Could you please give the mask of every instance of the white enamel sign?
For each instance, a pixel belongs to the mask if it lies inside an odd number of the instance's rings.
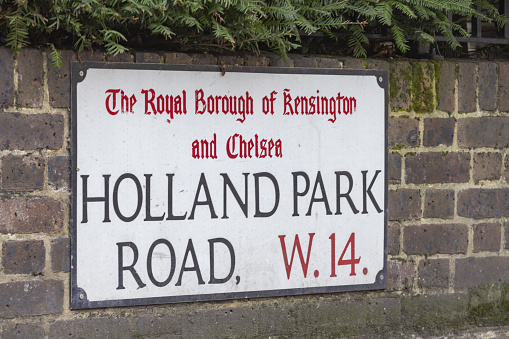
[[[233,68],[178,66],[83,63],[72,65],[72,140],[73,178],[71,308],[83,308],[317,293],[386,288],[387,122],[388,72],[371,70],[360,71],[268,68]]]

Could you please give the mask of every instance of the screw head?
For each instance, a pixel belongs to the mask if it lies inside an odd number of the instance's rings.
[[[84,295],[82,292],[79,296],[79,299],[82,300],[84,299]]]
[[[382,82],[384,80],[382,79],[384,78],[380,77],[378,78],[379,82]]]
[[[82,71],[80,71],[79,74],[82,78],[84,76],[84,72]]]

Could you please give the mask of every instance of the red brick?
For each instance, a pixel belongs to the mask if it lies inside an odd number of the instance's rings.
[[[44,170],[45,168],[43,159],[39,156],[35,155],[29,156],[23,156],[7,155],[2,160],[2,189],[8,191],[32,191],[38,189],[42,189],[44,185]]]
[[[36,275],[41,273],[45,266],[45,251],[44,242],[41,240],[25,240],[23,241],[8,241],[3,243],[2,252],[2,263],[5,274],[32,274]]]
[[[434,83],[434,79],[435,73],[434,64],[427,62],[412,62],[412,109],[417,113],[432,113],[434,109],[434,98],[435,94]]]
[[[389,291],[394,290],[412,289],[415,272],[415,264],[411,262],[405,262],[394,260],[388,260],[387,267],[387,288]]]
[[[157,53],[137,52],[136,54],[135,52],[135,57],[136,63],[160,63],[162,59],[161,55]]]
[[[497,107],[497,64],[492,62],[480,62],[479,65],[479,78],[478,95],[479,105],[481,110],[494,111]]]
[[[468,62],[463,62],[458,64],[458,112],[472,112],[476,111],[476,101],[477,79],[476,69],[477,65],[474,63]]]
[[[71,85],[70,80],[70,62],[76,60],[75,53],[67,50],[62,50],[60,51],[62,58],[63,65],[60,69],[51,65],[51,62],[48,63],[49,72],[48,79],[49,93],[50,105],[53,107],[57,107],[70,108],[70,89]]]
[[[459,153],[452,153],[444,154],[440,152],[430,152],[428,153],[418,153],[416,156],[410,155],[405,158],[406,183],[421,184],[446,183],[455,183],[468,182],[470,178],[470,154],[465,152]]]
[[[39,233],[54,233],[59,232],[62,228],[64,216],[64,207],[62,202],[48,197],[20,197],[4,198],[0,197],[0,233],[12,233],[16,234]]]
[[[471,188],[463,190],[458,193],[457,212],[459,216],[477,219],[499,217],[505,217],[509,216],[509,204],[507,203],[509,200],[509,188],[499,189]]]
[[[473,257],[460,259],[456,259],[455,264],[455,277],[454,284],[456,288],[467,288],[482,285],[509,282],[509,257],[494,256],[496,257],[485,257],[481,258]]]
[[[397,145],[408,147],[419,147],[419,124],[418,120],[409,118],[389,118],[389,147],[393,147]]]
[[[417,189],[399,189],[397,190],[390,190],[388,198],[388,216],[389,220],[398,220],[417,219],[421,217],[421,202],[420,191]]]
[[[17,102],[19,106],[26,107],[42,107],[43,101],[43,57],[41,51],[29,48],[25,48],[18,56],[18,85]]]
[[[438,106],[440,110],[450,113],[453,113],[455,109],[456,73],[456,64],[449,62],[443,62],[440,66],[438,65],[435,67],[441,67],[440,74],[441,74],[440,79],[436,79],[439,83],[439,93],[438,98],[439,104]]]
[[[468,229],[466,225],[462,224],[429,224],[427,225],[422,225],[408,226],[403,228],[403,249],[406,254],[410,255],[414,254],[419,255],[450,254],[466,253],[468,240]]]
[[[425,193],[424,210],[423,216],[426,218],[432,218],[451,219],[454,217],[455,195],[454,190],[448,189],[427,189]]]
[[[70,161],[69,156],[55,156],[48,159],[48,184],[56,190],[65,189],[70,189]]]
[[[41,338],[45,337],[45,330],[43,324],[33,323],[8,323],[4,328],[2,334],[2,339],[12,339],[33,338]]]
[[[484,147],[501,148],[505,148],[509,147],[509,117],[478,117],[474,118],[458,119],[458,143],[460,147],[467,148]]]
[[[13,113],[2,113],[0,116],[0,150],[31,150],[48,148],[51,149],[59,149],[63,146],[64,126],[64,120],[62,115],[56,114],[32,114],[28,115]]]
[[[440,145],[451,146],[453,142],[455,123],[455,118],[425,118],[424,121],[424,137],[423,142],[424,146],[431,147],[439,146]]]
[[[449,283],[449,272],[450,272],[448,259],[424,259],[419,262],[418,284],[422,287],[448,287]]]
[[[70,242],[69,238],[60,238],[51,240],[51,267],[54,272],[69,272],[70,268]]]
[[[400,247],[400,228],[399,224],[395,223],[390,223],[388,226],[388,235],[387,233],[388,238],[387,243],[388,241],[388,254],[392,255],[396,255],[399,253]]]
[[[64,286],[62,281],[56,280],[34,280],[30,281],[25,281],[0,283],[0,318],[15,318],[23,316],[54,314],[61,313],[63,309]]]
[[[14,101],[14,76],[13,72],[14,66],[14,53],[10,49],[6,48],[0,48],[0,60],[3,62],[0,62],[0,107],[13,105]]]
[[[493,152],[484,152],[482,153],[474,153],[473,164],[473,180],[477,183],[481,180],[499,180],[501,175],[502,165],[502,154]]]
[[[473,238],[474,252],[489,251],[493,252],[497,252],[500,250],[501,238],[501,224],[497,223],[483,223],[481,224],[473,225]]]

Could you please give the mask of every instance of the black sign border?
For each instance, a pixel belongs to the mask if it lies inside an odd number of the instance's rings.
[[[236,66],[215,66],[119,63],[90,62],[71,62],[71,183],[72,187],[71,202],[71,264],[70,287],[70,309],[81,309],[134,306],[173,303],[254,298],[304,295],[356,291],[387,289],[387,244],[388,216],[387,212],[388,202],[388,134],[389,74],[387,70],[356,70],[324,68],[299,68]],[[120,299],[97,301],[88,301],[85,291],[77,286],[77,280],[77,164],[77,84],[85,79],[87,70],[91,68],[98,69],[119,69],[142,70],[171,71],[229,72],[277,74],[306,74],[375,76],[380,87],[384,89],[385,105],[384,109],[385,115],[385,142],[384,229],[384,267],[377,275],[375,283],[371,284],[348,285],[304,288],[224,293],[176,296],[155,297],[128,299]]]

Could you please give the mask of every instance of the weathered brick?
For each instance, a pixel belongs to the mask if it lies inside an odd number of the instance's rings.
[[[205,310],[200,310],[189,313],[183,320],[182,329],[182,333],[183,337],[192,338],[202,338],[206,337],[213,338],[225,337],[229,338],[233,337],[240,338],[247,337],[251,334],[257,332],[256,316],[256,311],[249,307],[229,307],[224,308]],[[209,324],[214,324],[213,328]]]
[[[80,62],[91,61],[91,62],[96,61],[103,61],[105,57],[103,53],[101,51],[95,50],[85,50],[77,54],[77,57]]]
[[[123,52],[125,53],[119,53],[115,55],[107,55],[106,57],[106,61],[110,63],[130,63],[134,62],[134,56],[131,54],[127,52]]]
[[[476,99],[477,79],[476,70],[477,66],[475,63],[467,62],[462,62],[458,64],[458,112],[472,112],[476,111]]]
[[[503,257],[497,256],[495,257],[481,257],[483,258],[473,257],[456,259],[455,264],[455,277],[454,284],[456,288],[465,288],[477,286],[484,284],[491,284],[503,282],[509,282],[509,257]]]
[[[388,165],[389,184],[399,184],[401,181],[401,162],[402,164],[401,156],[398,154],[389,154]]]
[[[449,272],[450,272],[448,259],[424,259],[419,262],[418,284],[422,287],[448,287],[449,283]]]
[[[245,56],[244,61],[245,66],[269,66],[270,62],[270,60],[267,56],[263,55],[257,55],[249,54]]]
[[[137,52],[136,51],[135,56],[136,63],[160,63],[162,59],[160,54],[156,53],[142,52]]]
[[[482,224],[473,225],[473,238],[474,252],[489,251],[493,252],[497,252],[500,250],[501,236],[501,225],[498,223],[480,223]]]
[[[497,65],[492,62],[481,62],[478,67],[479,77],[478,96],[479,104],[481,110],[494,111],[497,107]]]
[[[45,335],[45,330],[42,324],[32,323],[8,323],[3,330],[2,335],[2,339],[13,339],[34,338],[43,338]]]
[[[6,48],[0,48],[0,60],[3,60],[0,63],[0,107],[5,106],[11,106],[14,101],[14,81],[13,77],[14,61],[14,53],[10,49]]]
[[[421,203],[420,190],[416,189],[398,189],[396,190],[390,190],[388,198],[388,216],[389,220],[398,220],[415,219],[421,217]]]
[[[179,315],[175,315],[163,317],[159,316],[149,315],[138,316],[137,323],[137,333],[143,337],[148,336],[163,336],[165,337],[173,335],[180,335],[182,332],[181,326],[182,322],[182,317]]]
[[[440,294],[428,295],[406,296],[402,297],[401,302],[402,325],[406,328],[425,337],[431,337],[431,335],[443,335],[443,333],[447,333],[465,323],[465,320],[468,316],[468,310],[469,300],[467,294],[454,293],[456,294]]]
[[[426,218],[432,218],[451,219],[454,217],[455,195],[454,190],[450,189],[427,189],[425,193],[424,210],[423,216]]]
[[[53,156],[48,159],[48,184],[56,190],[65,189],[70,189],[70,161],[69,156]]]
[[[218,56],[218,64],[226,66],[243,66],[244,60],[241,56],[235,55],[220,55],[222,56]]]
[[[33,150],[42,148],[57,149],[61,148],[63,143],[64,123],[63,116],[58,114],[33,114],[27,115],[15,113],[14,114],[4,113],[0,115],[0,150]]]
[[[414,62],[412,65],[412,109],[418,113],[431,113],[434,109],[434,97],[435,93],[434,86],[434,77],[435,73],[433,64],[426,62]]]
[[[412,289],[414,279],[415,271],[415,264],[409,261],[405,262],[394,260],[388,260],[387,265],[387,288],[389,291],[393,290],[397,290]]]
[[[439,83],[438,106],[440,110],[451,113],[455,111],[456,71],[456,67],[455,63],[449,62],[444,62],[439,66],[437,65],[436,67],[441,67],[440,72],[440,79],[436,79]]]
[[[400,323],[401,319],[401,307],[400,298],[369,298],[367,301],[367,312],[366,317],[368,325],[385,326],[383,325],[396,327]]]
[[[167,64],[183,64],[187,65],[191,64],[192,60],[190,56],[186,54],[182,53],[172,52],[170,53],[163,53],[164,61]]]
[[[305,67],[316,68],[317,64],[316,62],[316,58],[312,57],[296,55],[291,55],[291,58],[294,62],[294,67]]]
[[[507,203],[509,200],[509,188],[499,189],[471,188],[463,190],[458,193],[457,212],[459,216],[477,219],[499,217],[505,217],[509,216],[509,204]]]
[[[460,147],[468,148],[475,147],[482,147],[505,148],[509,147],[509,117],[480,117],[478,118],[467,118],[458,120],[458,143]]]
[[[498,100],[499,110],[502,112],[509,112],[509,63],[498,63],[499,71],[499,91]]]
[[[364,60],[362,59],[353,58],[348,58],[343,61],[344,67],[344,68],[349,69],[364,69]]]
[[[51,239],[51,267],[54,272],[69,272],[70,268],[70,242],[69,238],[60,238],[56,239]]]
[[[386,60],[376,59],[368,59],[368,69],[388,70],[389,70],[389,64]]]
[[[41,273],[45,266],[45,251],[44,242],[41,240],[26,240],[22,241],[8,241],[3,243],[2,252],[2,264],[4,269],[4,273],[9,274],[37,274]]]
[[[38,50],[29,48],[25,48],[18,56],[18,82],[17,105],[24,107],[42,107],[43,101],[43,54]]]
[[[134,337],[131,325],[127,318],[113,317],[108,317],[98,318],[88,317],[84,319],[79,319],[59,320],[51,323],[49,329],[49,338],[62,338],[66,337],[73,338],[88,338],[92,339],[115,338],[121,339]]]
[[[210,54],[193,54],[191,55],[190,56],[191,60],[191,64],[196,65],[217,65],[217,60],[215,56]]]
[[[505,177],[506,183],[509,183],[509,156],[507,155],[506,155],[504,163],[505,171]]]
[[[419,124],[418,120],[409,118],[390,118],[388,132],[389,130],[389,147],[398,147],[402,146],[407,147],[415,147],[419,146]]]
[[[8,191],[32,191],[38,189],[42,189],[44,184],[44,162],[41,157],[36,155],[26,156],[7,155],[2,160],[2,189]]]
[[[406,183],[422,184],[445,183],[455,183],[468,182],[470,178],[470,154],[465,152],[459,153],[452,153],[444,154],[440,152],[430,152],[426,153],[419,153],[416,155],[408,155],[405,159],[405,165]]]
[[[442,145],[451,146],[453,142],[455,123],[455,118],[425,118],[424,121],[424,131],[423,142],[424,146],[431,147]]]
[[[275,55],[269,55],[270,62],[270,66],[277,67],[293,67],[294,65],[294,60],[288,57],[287,60],[283,60],[285,59],[281,56],[273,54]]]
[[[409,255],[416,254],[420,255],[449,254],[466,253],[468,240],[468,229],[466,225],[462,224],[429,224],[427,225],[422,225],[408,226],[403,229],[403,249],[405,253]]]
[[[338,59],[332,58],[316,58],[318,68],[342,68],[343,65],[342,64]]]
[[[39,233],[54,233],[59,232],[62,228],[64,216],[64,206],[62,202],[49,197],[22,197],[0,198],[0,233],[12,233],[16,234]]]
[[[64,286],[63,281],[57,280],[33,280],[27,281],[0,283],[0,318],[15,318],[23,316],[52,314],[61,313],[63,309]]]
[[[48,75],[49,98],[51,107],[63,107],[67,108],[70,107],[70,90],[71,86],[70,77],[70,62],[76,60],[74,52],[66,50],[60,50],[63,64],[61,68],[56,67],[48,63],[49,74]]]
[[[502,153],[486,152],[481,153],[475,153],[473,160],[473,178],[476,183],[482,180],[499,180],[501,175],[502,165]]]
[[[388,254],[392,255],[396,255],[399,253],[400,247],[400,228],[399,224],[395,223],[390,223],[388,226]]]
[[[406,62],[395,62],[391,63],[390,70],[390,95],[391,111],[395,112],[401,110],[406,111],[410,111],[411,107],[411,103],[412,69],[410,63]]]

